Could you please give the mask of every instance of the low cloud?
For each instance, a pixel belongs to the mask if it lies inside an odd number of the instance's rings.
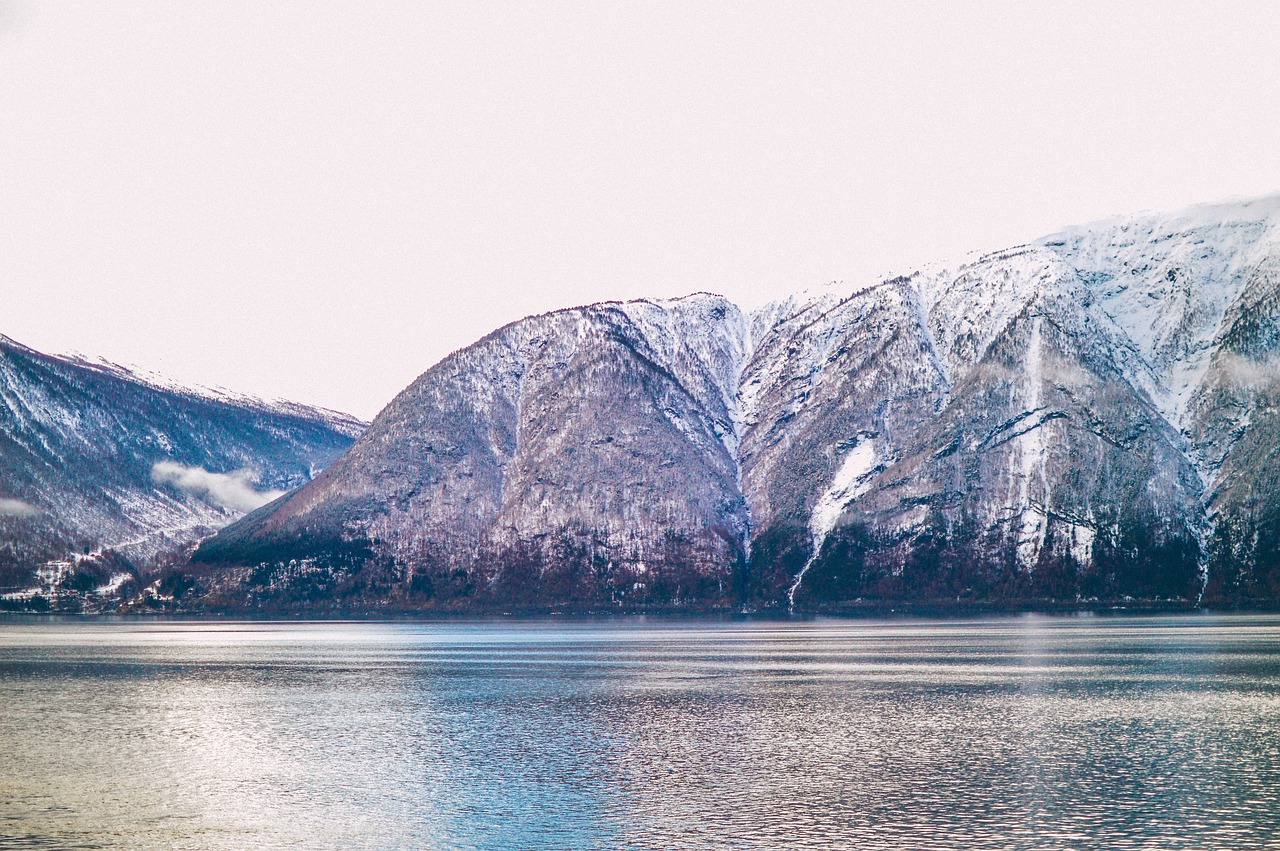
[[[249,469],[243,469],[228,473],[214,473],[198,466],[188,466],[170,461],[161,461],[154,465],[151,472],[152,479],[158,484],[172,485],[185,493],[226,510],[242,513],[247,513],[277,498],[286,492],[278,490],[259,490],[255,488],[256,477]]]
[[[1280,376],[1280,365],[1274,355],[1260,359],[1250,358],[1229,352],[1220,358],[1218,366],[1227,379],[1235,384],[1250,387],[1255,387],[1269,383]]]
[[[0,498],[0,516],[17,517],[29,517],[41,514],[40,509],[22,500],[10,498]]]

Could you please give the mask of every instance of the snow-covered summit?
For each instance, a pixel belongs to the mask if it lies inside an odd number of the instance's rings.
[[[1065,230],[1038,241],[1071,262],[1107,314],[1125,334],[1146,367],[1147,374],[1132,377],[1149,392],[1167,418],[1179,428],[1183,427],[1189,401],[1205,376],[1218,337],[1254,272],[1265,262],[1276,257],[1280,239],[1280,195],[1248,201],[1197,206],[1171,214],[1119,217]]]

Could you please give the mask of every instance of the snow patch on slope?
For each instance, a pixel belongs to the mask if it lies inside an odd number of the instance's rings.
[[[1018,527],[1017,558],[1023,569],[1030,569],[1035,563],[1042,548],[1047,530],[1047,519],[1043,511],[1032,504],[1032,484],[1037,481],[1046,503],[1048,486],[1045,472],[1046,450],[1043,424],[1025,431],[1017,437],[1019,460],[1016,497],[1012,507],[1018,515]],[[1035,316],[1032,322],[1025,365],[1026,371],[1023,394],[1027,411],[1038,412],[1042,406],[1042,387],[1044,380],[1044,362],[1042,332],[1043,316]]]
[[[831,484],[818,500],[812,512],[809,526],[814,536],[816,550],[832,529],[848,503],[865,492],[870,483],[871,476],[877,471],[877,455],[874,443],[871,439],[863,439],[846,454]]]
[[[848,505],[864,493],[869,488],[874,476],[882,467],[878,460],[874,441],[869,437],[861,437],[858,442],[845,456],[830,485],[816,503],[811,513],[809,527],[813,543],[812,553],[794,579],[788,591],[789,608],[794,608],[794,597],[806,573],[818,557],[827,537]]]

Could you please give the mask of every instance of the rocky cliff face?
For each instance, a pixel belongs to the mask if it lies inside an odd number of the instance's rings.
[[[1280,424],[1276,411],[1280,294],[1280,198],[1072,228],[1029,245],[934,266],[860,289],[799,294],[746,315],[718,296],[596,305],[526,319],[508,326],[432,368],[388,406],[350,451],[316,480],[225,530],[199,549],[199,562],[243,569],[212,571],[204,581],[223,599],[301,605],[338,596],[414,606],[716,604],[810,605],[850,600],[1225,599],[1280,599],[1280,501],[1276,496]]]
[[[348,447],[364,425],[343,415],[297,406],[277,405],[162,386],[115,367],[44,355],[0,336],[0,595],[11,603],[104,587],[112,594],[121,587],[122,571],[142,570],[286,490],[303,484]],[[94,576],[76,581],[75,573]]]

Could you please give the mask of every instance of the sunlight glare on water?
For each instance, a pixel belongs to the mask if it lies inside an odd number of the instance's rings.
[[[1025,616],[968,621],[711,622],[665,621],[410,623],[202,623],[0,620],[0,848],[244,849],[267,848],[587,849],[592,848],[1266,848],[1280,829],[1280,618],[1270,616],[1111,618]]]

